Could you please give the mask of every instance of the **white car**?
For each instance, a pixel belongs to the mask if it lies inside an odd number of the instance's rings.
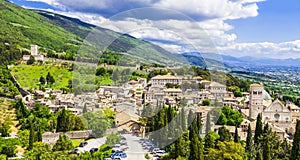
[[[122,151],[121,145],[119,144],[115,144],[117,145],[113,146],[112,150],[113,152]]]
[[[155,156],[157,157],[161,157],[165,155],[166,155],[166,151],[164,150],[160,150],[156,152]]]

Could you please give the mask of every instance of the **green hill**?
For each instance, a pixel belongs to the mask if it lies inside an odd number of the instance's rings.
[[[63,53],[69,54],[68,59],[73,59],[75,55],[82,45],[86,36],[93,30],[97,37],[91,41],[85,41],[84,46],[88,48],[88,50],[83,50],[83,56],[98,59],[101,54],[103,49],[109,44],[108,49],[113,51],[125,53],[126,57],[131,56],[140,61],[155,62],[163,64],[176,64],[178,58],[160,47],[146,41],[140,40],[128,35],[119,33],[89,24],[83,22],[77,19],[72,18],[44,11],[29,10],[6,1],[0,1],[0,64],[7,63],[12,60],[20,59],[23,54],[30,54],[24,48],[29,49],[30,44],[36,44],[40,46],[40,51],[46,54],[50,52]]]
[[[169,52],[158,46],[143,40],[137,39],[129,35],[120,33],[83,22],[77,19],[45,11],[37,10],[33,10],[36,12],[45,17],[54,23],[63,28],[69,31],[86,40],[88,46],[87,49],[83,49],[80,51],[87,51],[82,56],[94,58],[100,57],[95,52],[99,49],[89,45],[101,46],[102,48],[106,47],[113,51],[120,52],[126,55],[125,57],[129,56],[133,59],[140,61],[149,63],[150,62],[154,63],[158,63],[166,65],[173,65],[180,64],[184,63],[185,59],[181,57],[176,54],[172,54]],[[93,53],[92,55],[87,53]]]

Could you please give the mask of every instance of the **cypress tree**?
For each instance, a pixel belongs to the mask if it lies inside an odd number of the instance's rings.
[[[271,160],[271,153],[270,144],[269,140],[264,140],[267,142],[264,142],[263,151],[263,160]]]
[[[300,120],[297,120],[295,135],[294,136],[292,149],[291,153],[290,160],[299,160],[300,158]]]
[[[203,147],[200,137],[199,139],[199,135],[197,133],[197,126],[196,122],[197,124],[196,118],[192,123],[192,125],[190,127],[190,132],[189,136],[191,144],[190,142],[190,155],[189,159],[196,160],[202,160],[204,158],[203,155]]]
[[[215,144],[214,137],[213,139],[212,133],[214,132],[210,132],[205,136],[204,141],[205,141],[204,146],[205,151],[206,151],[210,148],[214,148]]]
[[[260,150],[258,150],[256,155],[255,160],[263,160],[263,158],[262,154]]]
[[[35,141],[35,137],[34,128],[32,120],[30,120],[29,124],[30,122],[30,128],[29,143],[28,150],[31,150],[33,148],[33,144]]]
[[[239,143],[239,138],[237,126],[236,124],[235,129],[234,142]]]
[[[45,78],[42,76],[41,76],[39,80],[41,85],[44,85],[46,82]]]
[[[252,136],[252,132],[250,124],[249,123],[247,133],[246,143],[246,147],[245,148],[247,152],[248,150],[250,154],[252,151],[253,141]]]
[[[262,134],[263,133],[262,122],[261,114],[258,114],[256,122],[256,125],[254,137],[254,143],[257,144],[258,144],[259,140],[259,138]]]
[[[186,118],[184,109],[182,106],[181,113],[181,126],[183,131],[186,131],[187,126],[186,122]]]
[[[230,131],[223,126],[224,127],[220,127],[218,130],[218,133],[220,137],[219,140],[223,142],[226,141],[230,141],[231,140],[231,136]]]
[[[207,113],[206,122],[206,126],[205,131],[206,129],[205,133],[208,134],[210,132],[211,128],[211,121],[210,112]]]
[[[85,105],[84,103],[83,114],[88,112],[87,107],[86,103]]]
[[[199,112],[198,114],[197,112],[197,133],[198,135],[202,133],[202,117]]]
[[[39,125],[38,128],[36,137],[36,141],[41,142],[42,142],[42,135],[41,128]]]
[[[69,127],[68,126],[68,117],[65,109],[63,109],[60,113],[57,118],[57,126],[56,131],[59,132],[67,132]]]
[[[194,114],[192,110],[190,108],[188,116],[188,125],[191,126],[192,122],[193,122],[195,117],[194,118]]]

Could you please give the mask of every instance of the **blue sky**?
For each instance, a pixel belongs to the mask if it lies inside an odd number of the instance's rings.
[[[300,58],[300,23],[299,19],[300,15],[300,0],[192,0],[99,0],[11,0],[12,2],[24,7],[42,9],[55,12],[69,16],[78,18],[83,21],[124,33],[127,33],[138,38],[149,40],[174,53],[189,52],[197,51],[200,52],[213,52],[240,57],[241,56],[267,57],[278,58]]]
[[[293,40],[300,39],[300,23],[299,19],[300,15],[300,0],[270,0],[264,2],[258,3],[259,9],[259,14],[257,17],[230,21],[228,22],[235,27],[231,32],[236,34],[238,38],[237,37],[237,42],[260,42],[264,41],[277,42],[291,41]]]

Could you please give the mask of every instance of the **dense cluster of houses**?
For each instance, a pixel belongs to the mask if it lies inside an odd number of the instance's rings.
[[[210,100],[211,104],[225,105],[229,106],[233,109],[239,110],[245,118],[238,130],[240,138],[245,140],[248,125],[250,124],[253,130],[255,129],[255,120],[258,114],[262,114],[262,119],[264,123],[269,123],[273,130],[279,135],[281,139],[289,138],[294,131],[296,121],[300,116],[300,108],[291,102],[284,104],[278,100],[273,101],[269,94],[265,91],[263,86],[259,84],[252,84],[250,87],[250,93],[243,92],[241,97],[234,97],[233,93],[228,91],[225,85],[215,82],[205,80],[200,77],[194,77],[186,76],[184,77],[168,74],[166,75],[158,75],[154,77],[149,81],[144,78],[139,78],[128,82],[122,86],[102,86],[94,93],[86,93],[79,95],[69,94],[65,94],[61,91],[48,89],[44,91],[36,90],[30,95],[26,96],[23,100],[28,107],[33,107],[35,103],[39,103],[48,107],[53,114],[64,108],[70,110],[77,115],[81,115],[85,106],[89,112],[105,107],[109,107],[117,112],[117,120],[116,125],[123,130],[131,131],[135,129],[140,129],[139,114],[144,105],[150,105],[155,106],[159,104],[163,104],[172,106],[176,106],[184,101],[187,108],[191,108],[196,112],[201,112],[204,124],[205,123],[207,114],[213,107],[201,105],[204,100]],[[227,127],[234,135],[235,127],[228,126]],[[212,125],[212,130],[217,130],[220,126],[216,125]],[[204,134],[205,128],[202,129]]]

